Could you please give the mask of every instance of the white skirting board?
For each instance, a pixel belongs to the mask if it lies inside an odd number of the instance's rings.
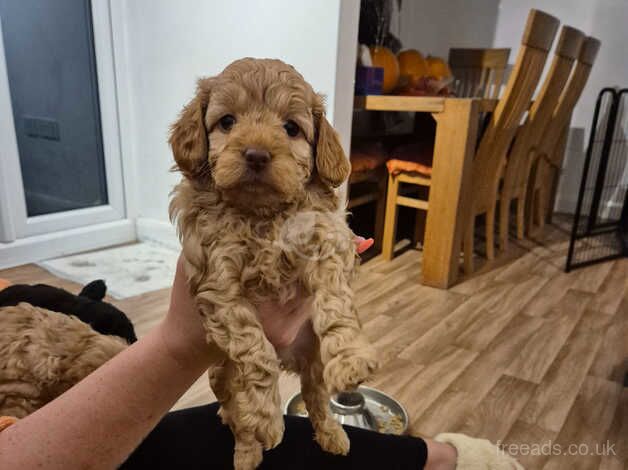
[[[127,219],[61,231],[20,239],[10,243],[0,243],[0,269],[3,269],[20,265],[96,249],[133,242],[137,240],[135,221]]]
[[[169,221],[149,218],[141,218],[136,219],[137,237],[139,241],[148,241],[157,243],[171,249],[180,250],[181,246],[174,227]]]

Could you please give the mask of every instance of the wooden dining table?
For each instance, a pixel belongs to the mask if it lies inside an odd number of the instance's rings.
[[[481,113],[493,112],[497,103],[496,99],[414,96],[377,95],[355,96],[354,109],[358,110],[415,112],[430,113],[436,121],[436,130],[431,179],[423,250],[422,281],[425,285],[446,289],[455,283],[459,275],[461,246],[463,226],[470,210],[470,201],[472,162],[478,137],[478,131]]]

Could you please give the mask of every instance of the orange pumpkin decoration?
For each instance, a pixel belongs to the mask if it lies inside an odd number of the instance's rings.
[[[399,78],[399,65],[397,58],[391,50],[387,48],[379,46],[372,46],[370,50],[372,62],[374,67],[380,67],[384,69],[384,76],[382,88],[383,93],[389,93],[395,89]]]
[[[443,59],[438,57],[428,56],[426,60],[429,71],[429,75],[439,80],[453,76],[447,63]]]
[[[399,53],[397,57],[399,61],[400,71],[401,76],[416,80],[428,75],[429,71],[427,63],[420,52],[414,49],[408,49],[410,50],[405,50]]]

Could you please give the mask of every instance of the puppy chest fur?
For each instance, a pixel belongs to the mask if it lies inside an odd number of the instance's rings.
[[[353,248],[352,233],[345,222],[343,214],[330,210],[335,201],[335,195],[313,192],[298,204],[293,204],[269,217],[254,217],[250,214],[232,206],[213,191],[200,191],[189,181],[184,180],[175,189],[171,205],[171,209],[177,218],[179,230],[184,241],[184,253],[187,260],[195,266],[191,271],[191,282],[193,289],[209,277],[216,282],[217,291],[228,281],[232,289],[238,286],[241,295],[255,305],[265,301],[277,301],[283,304],[293,299],[297,293],[311,295],[310,289],[318,274],[321,264],[334,262],[342,267],[342,274],[350,280],[354,277],[359,261]],[[217,302],[220,292],[216,292]]]

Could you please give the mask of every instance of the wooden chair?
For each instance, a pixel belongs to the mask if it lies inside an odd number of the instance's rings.
[[[383,234],[386,193],[387,176],[385,166],[386,157],[383,145],[379,151],[375,152],[371,155],[366,155],[362,153],[356,158],[353,147],[351,154],[352,171],[349,178],[348,187],[347,210],[351,210],[355,208],[368,204],[374,204],[375,208],[375,224],[373,237],[375,241],[374,245],[375,249],[381,249]],[[359,187],[360,191],[356,191]]]
[[[494,259],[494,232],[495,214],[499,183],[505,166],[506,155],[517,131],[539,81],[550,49],[558,28],[559,21],[552,16],[537,10],[531,10],[529,14],[517,59],[503,95],[500,99],[481,141],[473,163],[472,174],[472,192],[471,209],[464,233],[464,261],[465,271],[468,275],[473,272],[473,253],[475,220],[478,215],[485,214],[486,255],[489,260]]]
[[[505,250],[508,244],[509,218],[512,201],[516,201],[516,214],[517,238],[522,239],[524,235],[524,220],[527,185],[532,167],[538,157],[537,150],[544,132],[551,120],[561,93],[567,83],[575,61],[579,54],[585,38],[584,33],[569,26],[562,26],[553,60],[542,87],[529,110],[526,120],[517,132],[512,148],[508,156],[500,196],[500,250]]]
[[[598,39],[588,36],[585,40],[568,82],[561,95],[549,123],[545,128],[537,150],[538,155],[536,167],[533,167],[528,185],[528,190],[526,206],[526,224],[529,234],[535,234],[538,230],[543,228],[547,217],[553,208],[553,202],[557,188],[559,173],[562,165],[571,115],[575,106],[578,101],[587,82],[601,44]]]
[[[508,48],[487,49],[453,48],[449,50],[449,63],[454,79],[453,88],[457,97],[473,97],[494,98],[498,97],[508,63],[510,52]]]
[[[363,172],[351,173],[349,180],[349,189],[347,206],[347,210],[351,210],[357,207],[371,203],[375,203],[375,208],[374,245],[375,249],[381,249],[383,234],[385,205],[386,197],[386,188],[387,178],[385,169],[383,166],[376,169]],[[371,190],[354,197],[352,195],[352,190],[358,185],[369,185]]]
[[[493,215],[486,220],[494,220],[497,191],[497,184],[500,178],[506,153],[540,77],[550,47],[558,27],[558,19],[537,10],[530,10],[520,52],[503,97],[499,102],[481,141],[473,163],[472,174],[472,196],[471,207],[465,223],[465,269],[472,271],[473,234],[475,215],[487,212]],[[389,160],[388,165],[389,172],[382,256],[386,259],[392,259],[395,240],[397,206],[405,206],[423,210],[429,210],[429,200],[418,199],[400,195],[399,190],[400,183],[429,187],[431,185],[430,172],[423,169],[424,165],[394,168]],[[494,256],[492,249],[494,224],[487,222],[487,252],[490,258]]]

